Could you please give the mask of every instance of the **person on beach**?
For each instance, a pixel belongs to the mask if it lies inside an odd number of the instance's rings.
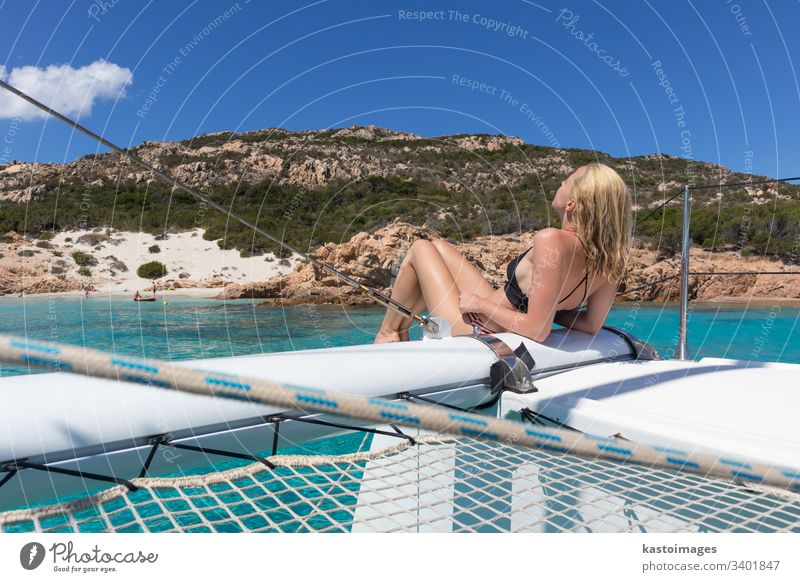
[[[508,331],[542,342],[548,338],[553,323],[592,334],[600,330],[612,305],[619,282],[629,261],[632,236],[631,200],[627,187],[617,172],[604,164],[592,163],[579,168],[563,181],[551,205],[561,218],[561,228],[546,228],[536,233],[531,247],[508,264],[507,279],[503,289],[496,289],[451,245],[443,240],[416,240],[403,261],[390,296],[418,314],[427,309],[429,316],[444,317],[451,324],[453,335],[487,334]],[[406,341],[412,320],[388,309],[374,343]]]

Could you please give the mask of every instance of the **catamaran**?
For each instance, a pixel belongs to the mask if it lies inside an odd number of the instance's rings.
[[[169,363],[149,361],[12,337],[0,337],[0,359],[50,369],[49,373],[0,378],[0,531],[800,531],[800,426],[794,421],[800,402],[800,365],[712,358],[690,359],[687,342],[689,257],[688,220],[692,186],[685,188],[678,358],[663,361],[651,346],[621,329],[606,326],[595,336],[572,330],[554,330],[543,344],[509,332],[452,337],[445,320],[420,315],[292,247],[287,248],[421,324],[423,341],[343,347]],[[216,204],[110,142],[0,81],[0,85],[89,135],[216,208]],[[347,434],[364,435],[364,442],[351,454],[302,455],[309,444]],[[246,465],[202,472],[214,459],[233,459]],[[287,247],[262,229],[234,215],[237,220]]]

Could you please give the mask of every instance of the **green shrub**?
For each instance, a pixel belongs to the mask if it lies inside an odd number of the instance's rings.
[[[156,261],[151,261],[140,266],[137,270],[137,275],[141,278],[153,280],[164,277],[167,273],[166,267],[163,263]]]
[[[160,253],[161,251],[160,246],[156,244],[151,246],[148,249],[148,251],[152,254]]]
[[[72,252],[72,257],[76,264],[81,267],[85,267],[97,265],[97,259],[93,256],[86,253],[80,251]]]
[[[49,249],[53,246],[48,242],[44,240],[40,240],[36,242],[36,246],[39,248]]]
[[[39,236],[39,241],[47,241],[52,240],[54,236],[52,231],[43,231]]]
[[[83,266],[78,269],[78,274],[82,276],[87,277],[91,276],[91,270],[87,267]]]

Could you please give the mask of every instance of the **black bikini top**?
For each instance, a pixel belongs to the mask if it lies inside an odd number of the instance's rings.
[[[531,247],[520,255],[515,258],[508,264],[507,271],[507,280],[504,287],[505,294],[509,301],[518,311],[527,312],[528,306],[528,297],[521,289],[516,279],[516,269],[519,263],[526,254],[533,248]],[[584,277],[568,295],[557,302],[559,304],[567,300],[583,283],[584,287],[583,297],[581,304],[586,300],[588,289],[588,270]]]

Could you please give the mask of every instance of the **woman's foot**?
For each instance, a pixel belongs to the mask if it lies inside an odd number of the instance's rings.
[[[388,343],[392,343],[402,341],[401,337],[400,332],[396,330],[390,331],[379,330],[375,338],[374,343],[377,344]]]
[[[409,341],[408,330],[380,330],[376,335],[374,343],[378,344],[383,343],[393,343],[403,341]]]

